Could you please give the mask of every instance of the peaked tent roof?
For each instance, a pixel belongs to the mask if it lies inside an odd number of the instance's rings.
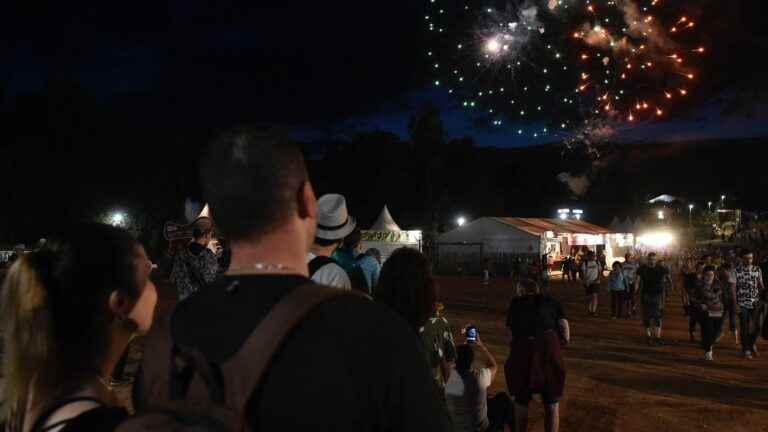
[[[385,205],[377,220],[370,229],[370,231],[375,231],[396,232],[403,230],[396,224],[391,215],[389,211],[387,206]]]
[[[579,220],[569,220],[536,218],[523,218],[499,217],[494,219],[502,223],[516,228],[534,235],[542,235],[549,231],[562,234],[564,233],[577,234],[608,234],[613,232],[609,229],[592,224]]]

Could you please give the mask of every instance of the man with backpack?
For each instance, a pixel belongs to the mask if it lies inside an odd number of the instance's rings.
[[[356,227],[356,220],[348,214],[345,198],[341,195],[335,194],[325,194],[317,200],[317,216],[318,220],[316,237],[306,257],[310,278],[318,284],[351,291],[352,285],[348,274],[332,256],[346,238]]]
[[[318,206],[299,148],[288,138],[274,132],[238,129],[220,136],[211,146],[202,161],[201,180],[203,191],[219,227],[232,244],[231,270],[210,289],[199,291],[177,306],[165,331],[161,325],[148,337],[141,378],[135,391],[137,409],[146,413],[135,420],[149,430],[185,430],[168,426],[178,419],[193,425],[220,424],[223,430],[445,431],[450,428],[447,410],[435,399],[432,379],[417,336],[407,324],[386,307],[356,293],[317,285],[308,278],[307,254],[318,235],[325,237],[349,224],[343,220],[334,225],[319,228],[319,208],[330,208],[326,202]]]

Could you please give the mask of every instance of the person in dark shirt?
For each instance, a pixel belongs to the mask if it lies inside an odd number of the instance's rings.
[[[702,262],[694,265],[693,259],[689,259],[681,273],[682,285],[682,299],[684,311],[689,319],[689,328],[690,342],[695,343],[695,333],[698,320],[696,311],[691,309],[696,307],[691,304],[691,299],[695,297],[694,292],[701,283],[702,273],[704,266]]]
[[[182,249],[174,256],[173,267],[170,278],[176,287],[179,294],[179,299],[183,300],[196,291],[206,288],[221,275],[219,259],[223,251],[218,242],[213,239],[214,232],[211,219],[202,216],[194,222],[193,237],[187,247]]]
[[[661,338],[662,330],[663,308],[665,301],[665,292],[671,284],[669,272],[662,266],[658,265],[657,260],[656,253],[652,252],[648,254],[647,263],[638,270],[638,277],[636,283],[639,285],[636,291],[640,294],[643,311],[643,323],[645,330],[648,345],[663,345],[663,341]]]
[[[231,359],[274,305],[299,286],[310,283],[306,258],[316,233],[317,204],[301,153],[295,144],[286,137],[271,131],[237,129],[221,136],[209,147],[201,166],[203,193],[220,228],[231,244],[232,260],[229,272],[209,289],[199,291],[178,304],[170,322],[173,341],[199,350],[210,363],[219,364]],[[450,428],[449,416],[434,397],[432,378],[417,333],[403,320],[385,306],[362,297],[347,294],[316,306],[287,338],[268,369],[260,388],[253,393],[246,407],[245,418],[253,430],[415,431],[444,431]]]
[[[507,326],[511,339],[509,357],[505,366],[505,373],[509,392],[515,398],[515,415],[517,423],[517,430],[527,431],[528,415],[528,406],[534,394],[540,394],[545,407],[545,431],[554,432],[559,429],[559,401],[563,395],[566,373],[561,351],[561,347],[570,341],[569,325],[561,305],[553,298],[539,294],[539,286],[531,280],[521,280],[520,285],[524,292],[523,296],[514,299],[510,305],[507,318]]]
[[[55,430],[61,432],[112,431],[129,415],[109,386],[109,378],[120,356],[134,335],[144,334],[152,325],[157,298],[156,288],[149,278],[152,266],[142,246],[126,231],[112,226],[99,224],[86,224],[73,227],[53,237],[43,248],[21,256],[7,277],[2,294],[1,328],[15,330],[4,333],[4,403],[8,413],[6,431],[32,431]]]

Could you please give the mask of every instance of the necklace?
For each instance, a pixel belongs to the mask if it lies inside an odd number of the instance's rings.
[[[295,269],[281,264],[277,264],[260,262],[256,262],[248,265],[231,268],[227,271],[227,275],[233,275],[231,276],[263,273],[280,273],[293,272],[298,273]]]
[[[105,388],[107,390],[110,392],[114,389],[113,388],[107,380],[102,377],[100,373],[95,373],[95,374],[98,380]]]

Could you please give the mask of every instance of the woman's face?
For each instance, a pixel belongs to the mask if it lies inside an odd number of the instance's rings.
[[[715,277],[715,273],[712,271],[708,271],[703,274],[704,279],[704,282],[708,285],[713,283]]]
[[[134,260],[138,282],[141,292],[140,296],[128,317],[137,324],[137,334],[146,334],[151,327],[157,302],[157,293],[155,285],[150,279],[150,275],[153,266],[150,260],[149,260],[143,247],[139,245]]]

